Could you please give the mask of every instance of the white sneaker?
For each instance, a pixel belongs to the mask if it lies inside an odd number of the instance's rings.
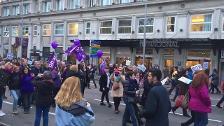
[[[7,115],[2,111],[0,109],[0,117],[5,116],[3,115]]]

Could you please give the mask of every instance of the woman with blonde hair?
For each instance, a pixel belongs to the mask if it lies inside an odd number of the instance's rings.
[[[55,98],[56,104],[56,111],[55,109],[56,117],[56,126],[90,126],[93,122],[95,119],[95,117],[90,105],[87,101],[83,99],[81,92],[80,85],[80,80],[78,77],[72,76],[68,78],[67,78],[62,85],[61,88]]]

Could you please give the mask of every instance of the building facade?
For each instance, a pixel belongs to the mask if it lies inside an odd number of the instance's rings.
[[[61,45],[57,48],[58,58],[62,59],[66,58],[62,52],[70,46],[70,40],[77,39],[86,41],[95,40],[99,40],[104,43],[102,49],[104,53],[104,57],[109,57],[112,63],[121,63],[127,59],[131,60],[133,64],[142,64],[142,43],[144,35],[144,21],[146,28],[146,58],[145,63],[147,67],[157,64],[163,69],[173,66],[180,66],[187,67],[200,63],[204,63],[211,69],[215,68],[224,69],[221,64],[224,62],[221,57],[222,47],[216,48],[212,45],[212,41],[224,39],[224,0],[211,0],[209,1],[199,0],[113,0],[3,0],[0,5],[1,9],[0,25],[1,37],[0,41],[1,45],[1,55],[5,57],[9,52],[19,57],[43,57],[47,58],[51,51],[50,42],[55,40]],[[113,43],[119,43],[126,42],[123,46],[113,46]],[[138,44],[131,46],[129,43],[134,41]],[[110,45],[105,42],[114,40]],[[86,44],[86,51],[89,50],[88,44]],[[178,44],[183,43],[181,47]],[[145,4],[147,8],[145,10]]]

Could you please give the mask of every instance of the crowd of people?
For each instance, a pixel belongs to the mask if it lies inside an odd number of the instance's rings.
[[[108,65],[103,69],[97,66],[96,66],[82,62],[76,65],[68,62],[58,61],[56,68],[49,68],[47,62],[39,61],[35,61],[31,62],[26,59],[16,59],[12,60],[0,60],[0,116],[4,116],[5,114],[2,110],[2,105],[6,90],[8,88],[13,99],[13,104],[12,113],[16,115],[18,114],[18,108],[22,107],[24,111],[24,114],[29,114],[31,105],[32,103],[36,106],[34,126],[40,126],[41,115],[43,118],[43,125],[48,126],[48,114],[51,107],[55,107],[56,126],[89,126],[95,121],[95,115],[90,104],[85,98],[85,88],[91,88],[90,83],[92,79],[95,89],[99,83],[99,91],[102,92],[100,106],[106,106],[104,99],[106,99],[106,102],[109,108],[114,107],[114,113],[119,115],[120,111],[119,107],[122,100],[126,104],[122,121],[122,126],[126,126],[128,122],[136,126],[144,125],[149,126],[169,126],[169,120],[168,115],[171,110],[175,115],[175,111],[179,108],[183,108],[183,115],[190,118],[185,122],[181,123],[181,126],[188,126],[193,123],[196,126],[206,126],[208,123],[208,115],[211,111],[211,102],[209,92],[214,93],[214,89],[216,89],[216,93],[221,93],[218,87],[219,85],[219,79],[217,70],[215,68],[210,76],[208,70],[203,70],[193,71],[189,68],[186,69],[175,67],[170,71],[161,71],[157,65],[149,69],[143,70],[135,66],[128,66]],[[193,81],[189,84],[186,84],[178,79],[184,77]],[[223,107],[221,105],[224,100],[224,95],[217,104],[218,109]],[[113,97],[114,105],[109,101],[109,96]],[[166,83],[162,84],[160,80],[168,78]],[[99,79],[95,80],[95,75],[99,75]],[[172,100],[175,104],[171,104]],[[170,100],[171,95],[173,98]],[[211,84],[209,78],[211,78]],[[188,110],[190,110],[190,116]]]

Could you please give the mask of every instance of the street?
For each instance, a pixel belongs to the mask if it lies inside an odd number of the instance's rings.
[[[111,108],[106,107],[108,106],[99,106],[101,94],[98,88],[96,90],[93,85],[91,85],[91,89],[86,89],[85,95],[86,99],[90,102],[96,116],[96,119],[93,125],[94,126],[121,126],[122,118],[125,106],[122,101],[120,108],[121,112],[120,114],[114,114],[113,107]],[[12,112],[12,99],[7,90],[7,100],[4,100],[3,109],[3,110],[6,114],[5,116],[0,118],[0,126],[32,126],[34,122],[35,106],[32,106],[30,114],[23,114],[23,109],[19,107],[19,115],[15,115],[11,114]],[[223,117],[224,111],[221,109],[216,108],[215,106],[221,95],[217,95],[213,94],[215,95],[211,95],[212,103],[212,112],[209,116],[209,122],[208,126],[220,126],[224,123],[224,119]],[[171,113],[169,114],[170,126],[180,126],[180,123],[187,120],[188,118],[182,116],[182,110],[178,109],[175,115]],[[55,115],[54,110],[52,107],[51,110],[49,114],[49,126],[54,126],[55,124]],[[110,96],[110,101],[112,101],[112,99]]]

